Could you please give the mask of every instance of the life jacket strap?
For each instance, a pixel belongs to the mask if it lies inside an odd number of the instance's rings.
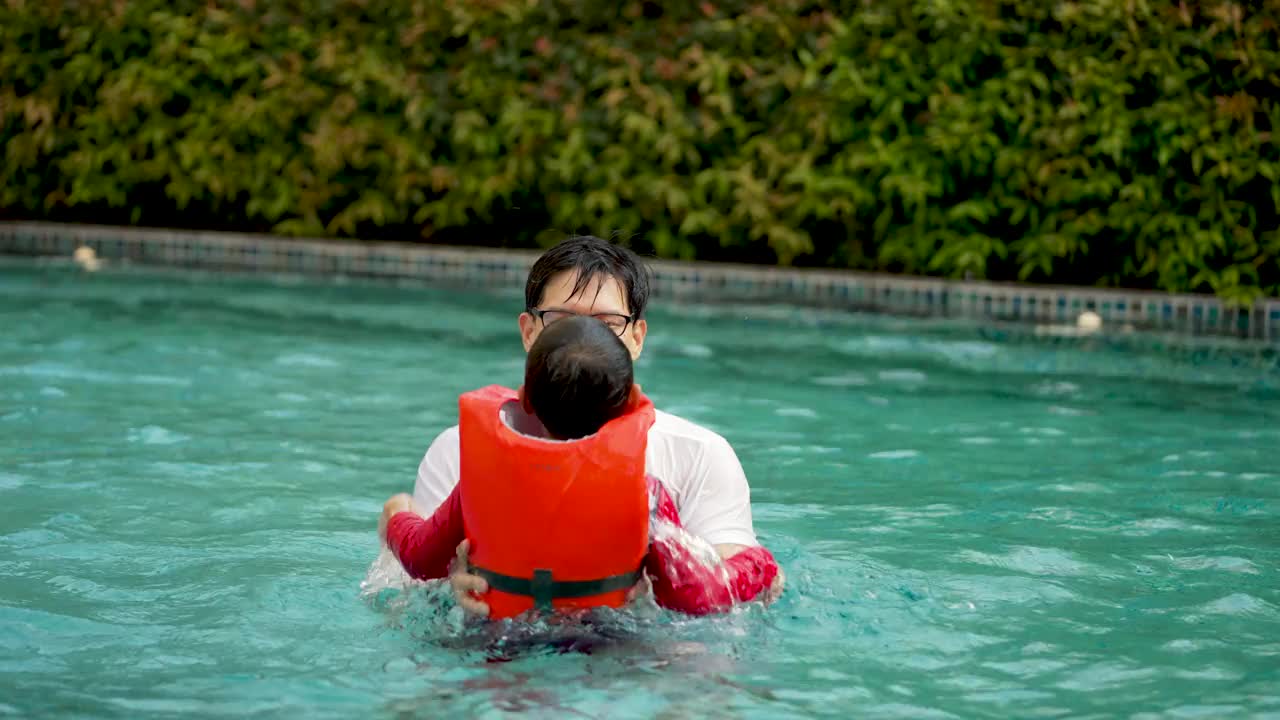
[[[532,597],[536,609],[543,611],[552,611],[552,600],[588,597],[629,589],[643,578],[643,566],[631,572],[594,580],[580,581],[554,581],[551,570],[535,569],[532,578],[505,575],[472,565],[468,571],[485,579],[491,589],[510,594]]]

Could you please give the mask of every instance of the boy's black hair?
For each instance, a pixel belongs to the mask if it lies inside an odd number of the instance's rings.
[[[529,270],[525,290],[526,308],[537,308],[547,285],[551,278],[563,272],[574,270],[578,272],[573,294],[582,293],[593,278],[612,277],[622,286],[628,305],[627,311],[635,321],[643,317],[650,294],[649,270],[635,253],[628,249],[594,236],[572,236],[543,253]]]
[[[524,392],[531,409],[554,438],[564,440],[581,438],[596,432],[608,421],[621,415],[627,406],[634,380],[632,357],[627,348],[612,330],[598,319],[584,316],[572,316],[552,323],[542,331],[527,355]]]

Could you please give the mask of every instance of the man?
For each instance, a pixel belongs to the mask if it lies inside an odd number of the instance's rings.
[[[615,331],[636,360],[641,355],[648,327],[644,315],[649,296],[649,275],[639,258],[631,251],[590,235],[571,238],[544,253],[531,268],[526,283],[526,309],[517,319],[526,353],[545,326],[572,315],[594,316]],[[725,439],[713,431],[660,410],[647,438],[646,471],[662,480],[671,491],[686,530],[712,544],[723,559],[758,544],[752,524],[749,487],[736,453]],[[420,465],[413,495],[413,506],[419,514],[428,515],[447,499],[460,479],[459,431],[456,425],[441,432],[428,449]],[[488,590],[483,578],[467,573],[467,542],[458,545],[457,562],[449,579],[457,602],[468,614],[488,615],[488,607],[471,594]],[[768,595],[776,598],[785,582],[780,571]]]

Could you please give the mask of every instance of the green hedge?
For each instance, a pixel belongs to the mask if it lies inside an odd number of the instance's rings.
[[[0,212],[5,216],[171,225],[515,246],[546,244],[570,231],[617,232],[639,250],[669,257],[863,268],[916,273],[1213,292],[1238,301],[1280,291],[1280,155],[1275,134],[1280,116],[1280,2],[960,0],[601,2],[594,0],[237,0],[8,0],[0,6]]]

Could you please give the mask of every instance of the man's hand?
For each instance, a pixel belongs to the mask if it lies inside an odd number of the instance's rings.
[[[396,513],[404,511],[414,511],[411,495],[404,493],[395,494],[385,502],[383,510],[378,523],[378,528],[379,538],[385,543],[386,537],[387,527],[390,520]]]
[[[487,617],[489,613],[489,606],[475,596],[481,594],[488,591],[487,582],[481,577],[467,572],[468,564],[469,541],[465,540],[457,547],[457,553],[449,579],[456,603],[469,615],[481,617]]]
[[[785,584],[785,576],[782,568],[779,564],[777,574],[770,586],[759,598],[763,603],[767,605],[775,601],[782,595]],[[736,544],[719,544],[714,546],[721,559],[725,560],[747,549],[747,546]]]

